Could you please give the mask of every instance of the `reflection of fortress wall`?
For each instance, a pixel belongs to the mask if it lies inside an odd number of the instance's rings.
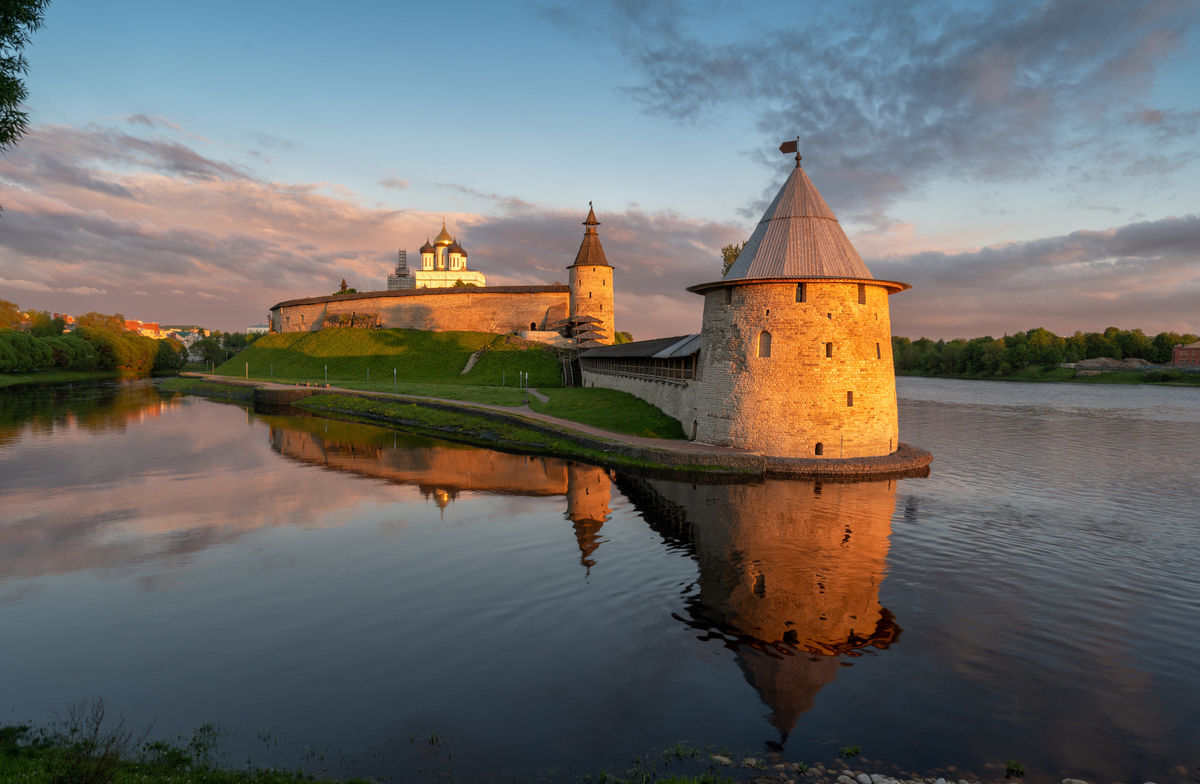
[[[549,458],[533,457],[451,446],[405,447],[399,448],[323,439],[319,435],[290,429],[271,427],[271,444],[275,450],[289,457],[306,462],[411,485],[435,487],[450,493],[467,490],[524,495],[561,495],[568,492],[567,471],[561,461]]]
[[[879,590],[885,571],[891,518],[895,505],[895,483],[890,481],[852,484],[770,480],[762,484],[702,485],[620,476],[619,487],[642,512],[647,522],[669,541],[691,544],[699,566],[699,591],[689,607],[692,624],[721,633],[736,654],[743,673],[771,709],[770,721],[785,737],[803,712],[810,708],[819,689],[834,679],[838,665],[836,655],[869,645],[885,647],[900,633],[889,612],[879,603]]]
[[[590,557],[601,544],[599,532],[603,524],[609,517],[612,481],[608,471],[594,466],[572,463],[567,470],[568,481],[566,517],[572,521],[581,556],[581,563],[589,570],[596,563]]]

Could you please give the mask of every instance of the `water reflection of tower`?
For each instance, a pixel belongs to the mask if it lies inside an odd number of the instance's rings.
[[[801,714],[811,708],[818,690],[834,680],[842,656],[851,656],[864,647],[886,648],[901,632],[878,597],[885,570],[891,517],[895,507],[895,481],[851,484],[769,480],[761,484],[705,485],[619,476],[619,488],[641,510],[646,521],[668,540],[690,546],[699,565],[698,590],[688,599],[686,623],[709,633],[707,639],[718,639],[734,651],[743,674],[771,709],[769,719],[784,741]]]
[[[600,537],[600,529],[609,517],[612,480],[607,470],[592,466],[573,463],[568,465],[567,476],[567,518],[572,521],[581,556],[580,561],[590,575],[590,569],[596,562],[590,557],[603,541]]]

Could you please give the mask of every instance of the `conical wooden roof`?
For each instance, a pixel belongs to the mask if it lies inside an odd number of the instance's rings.
[[[845,233],[837,219],[798,162],[796,166],[764,214],[761,220],[727,274],[725,280],[768,278],[846,278],[869,279],[873,277]]]
[[[575,260],[572,266],[611,266],[608,262],[600,241],[596,227],[601,224],[596,218],[594,211],[589,202],[589,213],[583,224],[586,228],[585,234]]]

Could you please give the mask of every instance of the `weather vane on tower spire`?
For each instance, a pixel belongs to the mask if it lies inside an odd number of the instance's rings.
[[[785,154],[790,153],[795,153],[796,166],[800,168],[802,157],[798,150],[799,137],[797,136],[795,140],[786,141],[780,145],[779,149],[781,153]]]

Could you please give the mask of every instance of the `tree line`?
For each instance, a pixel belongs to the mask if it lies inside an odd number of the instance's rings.
[[[1076,332],[1070,336],[1059,336],[1041,327],[996,339],[990,336],[969,339],[933,340],[923,337],[915,341],[898,335],[892,338],[894,365],[897,371],[927,374],[1006,376],[1031,366],[1053,366],[1088,359],[1107,357],[1118,359],[1139,358],[1154,364],[1171,363],[1173,345],[1196,342],[1197,335],[1162,332],[1151,338],[1138,329],[1130,330],[1109,327],[1102,332]]]
[[[26,372],[56,368],[70,370],[130,370],[148,372],[181,368],[188,357],[182,342],[172,338],[158,339],[143,336],[125,330],[125,318],[120,314],[111,315],[91,312],[77,319],[75,331],[63,335],[64,321],[43,311],[31,313],[24,324],[15,304],[0,300],[0,372]]]
[[[45,311],[22,313],[14,303],[0,299],[0,372],[25,372],[55,368],[74,370],[130,370],[146,372],[175,370],[184,367],[192,353],[205,363],[219,364],[250,344],[260,336],[245,333],[212,331],[209,336],[196,341],[190,350],[175,337],[151,338],[126,330],[124,315],[92,312],[77,317],[75,331],[64,335],[65,321]]]

